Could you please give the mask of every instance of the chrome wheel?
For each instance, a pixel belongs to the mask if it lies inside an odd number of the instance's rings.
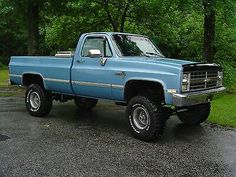
[[[31,92],[29,98],[29,100],[30,104],[33,109],[38,110],[41,104],[41,102],[39,94],[36,92]]]
[[[143,96],[136,96],[132,98],[131,98],[126,108],[126,116],[129,122],[129,127],[133,136],[141,140],[147,141],[151,141],[159,137],[163,132],[165,121],[163,118],[162,109],[163,109],[161,103],[156,103],[152,102],[152,100],[147,97]]]
[[[32,116],[41,117],[42,117],[48,114],[50,111],[52,107],[52,103],[53,99],[51,93],[43,89],[42,86],[41,86],[37,84],[32,84],[28,86],[25,93],[25,101],[26,109]]]
[[[150,124],[150,117],[147,110],[143,107],[139,106],[141,107],[136,107],[134,111],[133,112],[133,113],[132,117],[133,121],[134,124],[137,128],[142,130],[147,128]]]

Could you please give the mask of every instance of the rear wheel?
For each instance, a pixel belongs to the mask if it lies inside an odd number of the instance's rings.
[[[49,93],[40,86],[41,85],[35,84],[31,84],[27,89],[25,95],[25,99],[26,109],[32,116],[41,117],[46,116],[50,111],[52,107],[52,98],[50,93]]]
[[[159,137],[162,133],[165,126],[165,121],[166,121],[163,115],[163,110],[161,104],[156,104],[146,97],[142,96],[136,96],[130,100],[126,109],[126,116],[129,122],[129,127],[133,136],[141,140],[147,141],[151,141]]]
[[[86,111],[90,110],[94,107],[95,107],[98,101],[97,99],[93,99],[80,97],[76,97],[75,99],[74,97],[74,101],[77,106],[80,110]]]
[[[206,103],[204,104],[196,105],[191,107],[186,111],[177,113],[177,114],[179,118],[184,124],[189,125],[195,126],[200,124],[205,121],[208,117],[210,113],[210,107],[211,107],[210,103]]]

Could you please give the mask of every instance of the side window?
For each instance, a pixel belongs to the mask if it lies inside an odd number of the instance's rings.
[[[89,53],[89,50],[94,49],[99,49],[104,57],[112,57],[112,54],[107,39],[100,37],[87,37],[84,43],[82,50],[82,55],[83,57],[87,57]]]

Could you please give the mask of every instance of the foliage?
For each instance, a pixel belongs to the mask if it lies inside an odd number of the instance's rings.
[[[229,88],[227,88],[229,92],[234,86],[236,82],[236,63],[231,61],[226,61],[222,60],[220,61],[219,62],[224,69],[224,85],[228,87]]]
[[[75,48],[79,37],[82,33],[94,31],[122,31],[147,35],[156,43],[167,57],[196,60],[194,61],[203,61],[204,12],[203,3],[208,0],[199,1],[195,0],[178,0],[174,1],[170,0],[148,0],[84,0],[73,0],[69,1],[59,0],[11,0],[13,1],[0,0],[0,62],[6,65],[11,55],[27,55],[28,31],[26,16],[28,4],[33,2],[39,6],[39,44],[40,54],[46,55],[53,54],[58,50],[65,50]],[[216,3],[214,7],[216,12],[216,34],[214,44],[216,51],[215,62],[220,63],[224,67],[225,83],[229,88],[236,82],[235,72],[236,54],[236,18],[236,2],[233,0],[215,0]]]
[[[25,32],[23,28],[23,22],[21,18],[16,19],[16,14],[14,14],[15,9],[4,1],[0,0],[0,62],[3,64],[8,64],[9,58],[12,55],[21,55],[25,53],[26,49],[26,41]]]

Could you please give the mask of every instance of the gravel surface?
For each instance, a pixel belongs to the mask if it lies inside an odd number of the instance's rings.
[[[88,113],[79,112],[73,102],[69,102],[64,104],[54,102],[53,108],[50,114],[45,118],[38,118],[30,116],[25,110],[24,101],[23,97],[6,97],[0,99],[0,177],[10,177],[17,176],[21,177],[60,176],[126,176],[179,176],[183,177],[194,176],[212,176],[210,177],[236,176],[236,129],[223,128],[205,123],[198,127],[190,127],[184,126],[174,115],[167,123],[167,127],[163,136],[156,142],[148,143],[137,140],[130,135],[124,113],[124,107],[116,106],[108,102],[100,102],[94,110]]]

